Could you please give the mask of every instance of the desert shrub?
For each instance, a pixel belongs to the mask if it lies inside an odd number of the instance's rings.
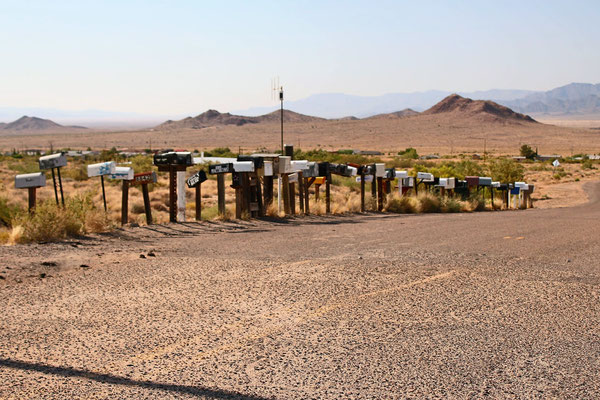
[[[81,165],[76,165],[72,167],[64,169],[64,175],[67,177],[72,179],[76,181],[84,181],[88,179],[87,170],[87,165],[83,164],[79,164]]]
[[[586,157],[583,161],[582,164],[582,169],[587,170],[595,169],[591,160],[590,159]]]
[[[132,167],[135,173],[149,172],[154,170],[153,160],[152,156],[138,155],[130,159],[131,163],[131,167]]]
[[[4,198],[5,197],[0,197],[0,226],[8,227],[8,228],[12,226],[12,220],[23,211],[18,205],[14,205],[9,203],[8,199]]]
[[[469,197],[468,202],[469,202],[471,206],[471,210],[476,211],[484,211],[486,208],[485,204],[485,200],[483,196],[479,194],[475,193],[474,193]]]
[[[204,154],[207,157],[235,157],[238,156],[229,149],[231,148],[225,147],[219,147],[208,151],[205,151]]]
[[[415,148],[410,147],[408,148],[407,148],[403,151],[398,152],[398,155],[405,159],[418,159],[419,156]]]
[[[417,202],[414,197],[406,196],[401,196],[396,193],[394,193],[388,196],[384,209],[385,211],[395,213],[400,213],[404,214],[409,213],[417,213]]]
[[[34,213],[22,213],[13,219],[12,226],[22,228],[21,242],[29,242],[34,241],[38,242],[59,240],[68,237],[78,236],[90,232],[99,232],[108,230],[113,227],[106,214],[94,206],[91,194],[68,197],[65,202],[65,207],[58,206],[50,199],[38,204]]]
[[[430,193],[420,193],[417,198],[419,205],[418,210],[422,213],[434,213],[441,212],[442,208],[441,207],[441,201],[439,197]]]
[[[389,168],[412,168],[414,164],[414,160],[399,157],[395,157],[391,160],[386,162],[386,166]]]
[[[492,179],[497,181],[506,183],[511,182],[522,181],[524,177],[524,167],[520,164],[513,160],[506,158],[500,158],[502,159],[493,160],[489,165],[489,171]]]
[[[525,144],[523,144],[520,148],[520,155],[528,159],[533,160],[536,154],[536,153],[529,145]]]
[[[450,197],[444,197],[446,198],[442,199],[441,206],[442,212],[449,213],[457,213],[462,211],[463,207],[462,203],[458,200],[454,198]]]
[[[18,174],[34,173],[39,171],[39,162],[35,158],[27,156],[28,157],[23,157],[14,162],[8,163],[8,168]]]
[[[136,202],[132,204],[131,211],[134,214],[140,214],[145,213],[145,208],[144,203],[138,202]]]

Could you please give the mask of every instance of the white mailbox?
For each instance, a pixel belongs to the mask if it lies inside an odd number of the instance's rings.
[[[114,173],[109,176],[112,179],[129,180],[133,180],[134,176],[134,173],[133,168],[129,167],[116,167]]]
[[[491,186],[494,188],[499,188],[500,186],[500,182],[494,181],[493,181]]]
[[[408,178],[409,176],[407,171],[397,170],[395,172],[395,177],[398,179]]]
[[[39,168],[42,170],[56,168],[63,167],[67,165],[67,161],[65,153],[57,153],[55,154],[48,155],[39,158]]]
[[[106,162],[94,164],[91,164],[87,166],[88,177],[101,176],[114,174],[116,171],[116,166],[115,162]]]
[[[308,169],[308,161],[306,160],[293,160],[289,163],[291,163],[291,168],[295,171],[302,171]]]
[[[514,187],[518,187],[522,189],[523,190],[528,190],[528,185],[524,182],[515,182],[514,185]]]
[[[16,175],[15,180],[15,188],[35,188],[42,187],[46,185],[46,179],[44,173],[40,172],[36,172],[38,173],[34,173],[26,174]]]
[[[350,176],[356,176],[358,171],[359,170],[355,167],[349,166],[346,168],[348,168]]]
[[[273,176],[273,162],[271,161],[264,161],[264,176]]]
[[[235,172],[254,172],[254,162],[250,161],[234,161],[233,163],[233,167]]]
[[[450,178],[446,178],[446,184],[445,188],[448,189],[455,189],[456,185],[456,178],[452,177]]]
[[[292,170],[291,163],[291,157],[289,156],[280,156],[279,159],[279,174],[290,173],[295,172]]]
[[[441,187],[446,188],[447,184],[447,178],[441,178],[440,177],[439,182],[437,186]]]
[[[385,165],[384,163],[376,163],[375,166],[375,175],[378,179],[380,177],[382,178],[386,176]]]
[[[429,182],[434,180],[433,174],[424,172],[418,172],[417,175],[417,179],[418,179]]]
[[[372,182],[373,180],[373,175],[365,175],[364,178],[365,182]],[[361,177],[359,176],[356,177],[356,182],[361,182]]]
[[[288,179],[289,183],[294,183],[298,182],[298,173],[292,173],[294,174],[290,174]]]

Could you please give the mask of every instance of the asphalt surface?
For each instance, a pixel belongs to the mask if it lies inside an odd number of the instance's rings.
[[[184,224],[125,229],[114,234],[63,243],[0,248],[0,371],[0,398],[22,399],[171,398],[307,399],[444,398],[600,398],[600,185],[589,185],[590,203],[573,208],[445,215],[377,215],[299,218],[280,222],[272,221]]]

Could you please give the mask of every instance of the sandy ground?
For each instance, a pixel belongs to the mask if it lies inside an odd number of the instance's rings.
[[[126,229],[111,234],[62,243],[0,247],[0,301],[4,308],[0,324],[0,398],[73,399],[116,398],[238,398],[242,399],[483,397],[520,398],[598,398],[600,394],[600,284],[598,228],[600,213],[600,184],[586,184],[590,202],[574,208],[446,215],[312,217],[289,220],[165,225]]]

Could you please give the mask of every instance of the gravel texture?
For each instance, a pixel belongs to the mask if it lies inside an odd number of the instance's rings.
[[[459,398],[600,398],[600,227],[599,185],[589,185],[590,203],[574,208],[444,215],[377,215],[296,218],[289,220],[183,224],[124,229],[112,234],[61,243],[0,248],[0,345],[0,398],[73,399],[122,398],[290,399]]]

